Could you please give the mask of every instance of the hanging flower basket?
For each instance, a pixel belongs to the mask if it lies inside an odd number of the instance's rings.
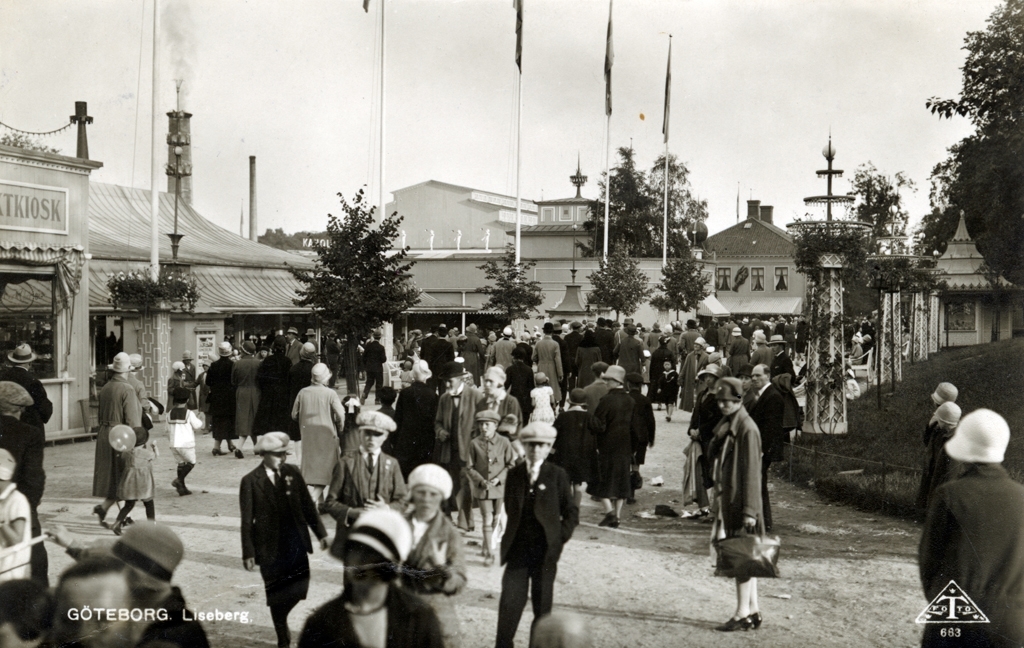
[[[148,270],[133,270],[112,275],[107,283],[109,301],[116,310],[136,310],[147,313],[151,310],[179,310],[183,312],[193,313],[200,295],[198,282],[193,275],[173,273],[162,271],[156,281],[152,279]]]

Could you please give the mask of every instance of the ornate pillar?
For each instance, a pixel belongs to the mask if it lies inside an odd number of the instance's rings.
[[[883,336],[878,342],[881,351],[882,369],[882,383],[894,381],[899,383],[902,379],[902,355],[903,341],[900,306],[901,292],[885,292],[883,302],[882,325],[881,329]]]
[[[929,354],[928,297],[923,291],[913,292],[912,313],[913,347],[912,356],[915,361],[922,361],[927,359]]]
[[[143,358],[142,381],[151,397],[167,405],[168,401],[166,391],[167,383],[170,377],[170,366],[172,362],[170,345],[171,329],[170,311],[166,309],[155,309],[140,315],[141,327],[138,332],[139,352]]]
[[[929,305],[928,314],[928,349],[929,353],[938,353],[940,342],[939,318],[940,306],[939,296],[937,291],[933,291],[926,297]]]
[[[821,256],[821,281],[810,291],[812,301],[810,335],[808,347],[808,371],[804,431],[809,433],[832,434],[845,434],[847,430],[846,405],[843,380],[844,340],[842,325],[843,308],[841,275],[842,257],[836,254],[826,254]]]

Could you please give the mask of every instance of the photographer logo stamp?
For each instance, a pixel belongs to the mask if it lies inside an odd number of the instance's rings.
[[[971,599],[952,579],[920,614],[915,621],[919,624],[944,624],[989,623],[990,621]]]

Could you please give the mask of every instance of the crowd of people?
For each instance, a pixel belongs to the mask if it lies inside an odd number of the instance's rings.
[[[642,481],[639,472],[656,440],[656,406],[670,422],[675,407],[690,413],[683,483],[684,518],[708,525],[712,546],[731,538],[767,535],[774,527],[768,485],[769,468],[801,426],[800,323],[735,321],[656,325],[649,332],[628,318],[621,327],[600,317],[596,322],[547,323],[533,334],[478,332],[474,325],[453,339],[443,325],[399,343],[407,365],[397,389],[371,380],[381,335],[374,333],[361,348],[378,407],[367,407],[370,390],[343,398],[332,386],[334,373],[311,342],[300,343],[295,328],[275,338],[263,359],[252,340],[220,344],[217,361],[197,377],[187,353],[170,380],[166,431],[178,474],[172,485],[181,497],[190,494],[185,479],[196,465],[195,436],[206,425],[215,439],[213,454],[242,457],[246,438],[261,461],[239,484],[243,568],[260,572],[279,647],[294,645],[288,615],[307,595],[311,577],[308,555],[318,546],[345,564],[343,592],[305,619],[298,646],[462,646],[463,636],[452,598],[466,587],[468,547],[479,546],[483,566],[503,565],[495,646],[512,647],[527,600],[532,601],[531,646],[587,645],[586,627],[576,616],[552,612],[558,561],[578,522],[584,495],[601,503],[605,514],[598,526],[615,528]],[[43,493],[42,426],[52,410],[30,373],[32,349],[17,347],[0,379],[0,534],[0,571],[0,639],[12,632],[32,646],[206,646],[206,634],[171,578],[185,551],[176,533],[156,521],[154,463],[158,456],[152,417],[165,412],[136,378],[142,358],[118,352],[100,396],[92,495],[104,499],[93,511],[104,527],[109,509],[123,501],[110,528],[119,537],[113,547],[85,547],[59,527],[48,535],[77,560],[51,592],[36,510]],[[954,575],[1013,637],[1024,637],[1024,599],[1014,585],[1024,580],[1024,545],[1018,537],[1021,524],[996,526],[985,516],[997,510],[1024,520],[1024,490],[999,467],[1010,434],[1003,419],[984,409],[961,418],[955,386],[943,382],[932,396],[936,409],[923,438],[926,449],[919,504],[928,513],[921,549],[922,584],[930,598]],[[762,624],[756,577],[735,577],[736,608],[718,631],[757,630]],[[129,611],[127,618],[84,618],[84,607]],[[115,451],[119,425],[133,429],[132,444]],[[134,524],[129,514],[141,499],[148,519]],[[943,636],[927,629],[926,645],[942,645]],[[323,522],[333,518],[333,537]]]

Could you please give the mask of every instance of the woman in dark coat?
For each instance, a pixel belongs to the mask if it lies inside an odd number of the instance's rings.
[[[945,450],[945,445],[953,436],[961,415],[961,408],[952,402],[946,402],[939,406],[924,433],[924,440],[926,448],[923,472],[916,503],[920,513],[926,512],[935,491],[942,484],[956,477],[962,468],[961,464],[950,457]]]
[[[738,326],[733,329],[732,337],[728,347],[728,366],[733,376],[737,375],[742,368],[750,362],[750,341],[742,336],[741,331]]]
[[[761,494],[761,439],[757,426],[743,407],[741,401],[743,393],[742,383],[739,379],[729,377],[719,379],[715,387],[715,396],[723,417],[715,429],[712,445],[720,449],[711,453],[718,456],[715,466],[715,517],[712,538],[716,540],[757,533],[764,534],[763,509]],[[732,618],[715,629],[721,631],[745,630],[760,627],[762,618],[759,611],[756,578],[742,579],[736,578],[737,608]]]
[[[395,415],[396,431],[391,438],[395,457],[398,461],[404,477],[408,477],[412,470],[421,465],[430,462],[435,440],[434,421],[438,405],[438,397],[435,390],[426,383],[432,375],[426,361],[420,360],[414,364],[412,371],[413,383],[399,393]]]
[[[703,337],[695,339],[694,348],[684,359],[680,376],[681,402],[680,406],[683,411],[692,412],[697,401],[695,393],[697,374],[707,365],[708,355],[705,350],[707,345]]]
[[[272,348],[272,354],[261,362],[257,376],[257,380],[260,390],[260,400],[254,427],[254,433],[259,436],[271,431],[288,431],[292,422],[288,376],[292,363],[286,355],[287,339],[283,336],[276,336]]]
[[[233,350],[231,343],[222,341],[218,349],[219,359],[214,362],[206,373],[206,384],[210,391],[208,398],[209,413],[212,418],[211,430],[215,441],[213,456],[226,454],[221,448],[223,442],[227,441],[229,451],[239,458],[243,457],[241,451],[235,448],[234,441],[237,437],[235,429],[235,417],[236,411],[235,388],[232,382],[232,372],[235,364],[230,360]]]
[[[584,334],[582,339],[577,349],[575,361],[578,368],[578,378],[577,387],[584,388],[594,382],[597,377],[593,372],[591,368],[593,364],[601,360],[601,350],[597,343],[594,331],[588,329]]]
[[[591,430],[595,435],[598,455],[598,478],[594,488],[588,488],[589,493],[601,498],[607,515],[598,526],[618,527],[622,504],[632,495],[630,476],[634,444],[632,420],[635,408],[635,402],[624,389],[625,371],[621,366],[611,366],[605,372],[603,378],[611,390],[600,400],[590,424]]]
[[[527,364],[531,357],[529,352],[524,349],[523,345],[519,345],[512,351],[513,363],[506,369],[506,385],[508,393],[519,401],[524,422],[528,421],[533,408],[530,392],[536,387],[532,366]]]

